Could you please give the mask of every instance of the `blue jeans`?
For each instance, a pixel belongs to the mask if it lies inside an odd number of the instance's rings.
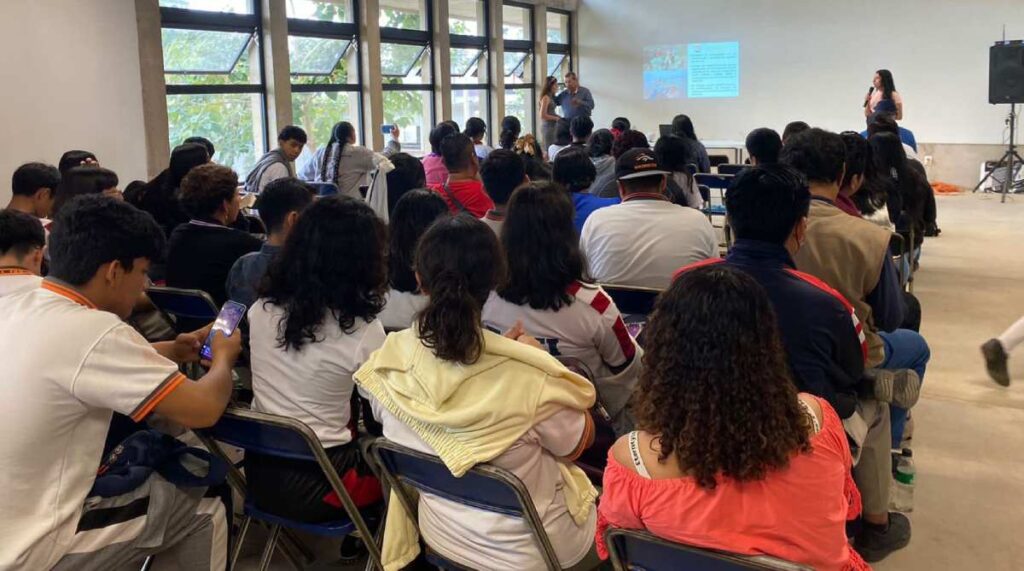
[[[878,367],[885,369],[912,369],[917,373],[923,383],[927,364],[930,358],[930,350],[926,341],[919,333],[906,329],[898,329],[892,332],[878,332],[884,343],[885,359]],[[902,439],[908,410],[890,405],[890,411],[892,438],[892,449],[898,449]]]

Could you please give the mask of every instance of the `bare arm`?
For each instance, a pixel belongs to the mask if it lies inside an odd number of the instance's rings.
[[[547,103],[551,100],[550,96],[545,95],[540,99],[539,104],[539,114],[543,120],[548,121],[558,121],[560,118],[560,116],[547,113]]]
[[[903,121],[903,101],[901,95],[898,93],[894,93],[893,98],[897,109],[896,118],[897,121]]]
[[[241,345],[241,335],[237,328],[231,337],[225,337],[221,334],[215,335],[212,341],[213,359],[210,369],[203,377],[196,381],[184,381],[156,406],[155,412],[172,421],[190,428],[201,428],[211,426],[219,420],[230,398],[232,391],[232,368],[239,354]]]

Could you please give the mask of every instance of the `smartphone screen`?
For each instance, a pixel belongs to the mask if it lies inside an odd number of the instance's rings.
[[[231,301],[227,301],[222,307],[211,330],[200,351],[200,356],[204,359],[208,360],[212,359],[212,353],[211,342],[213,337],[218,331],[223,333],[226,336],[230,336],[243,318],[247,309],[245,305]]]
[[[385,124],[381,125],[381,132],[386,135],[389,135],[394,127],[394,125],[390,124]]]
[[[645,324],[642,322],[627,322],[626,325],[627,330],[631,336],[635,339],[642,333]]]

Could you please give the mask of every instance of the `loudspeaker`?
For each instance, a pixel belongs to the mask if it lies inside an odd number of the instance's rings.
[[[990,79],[989,100],[990,104],[1024,103],[1024,41],[1014,41],[998,43],[990,48]]]

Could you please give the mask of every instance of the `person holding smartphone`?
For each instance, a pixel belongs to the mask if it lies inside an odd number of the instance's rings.
[[[178,372],[179,363],[195,361],[208,328],[166,342],[151,344],[124,322],[146,286],[148,268],[164,251],[164,235],[150,216],[122,201],[97,194],[72,198],[58,213],[50,241],[50,274],[37,290],[0,299],[0,343],[5,349],[5,374],[0,377],[0,458],[0,514],[0,535],[5,543],[0,553],[0,568],[50,569],[119,568],[172,548],[181,567],[191,569],[225,569],[228,531],[225,509],[219,498],[205,498],[205,488],[179,489],[155,473],[128,494],[109,498],[89,497],[113,411],[139,422],[154,414],[188,428],[212,426],[222,415],[232,391],[231,370],[240,350],[240,335],[214,335],[208,373],[195,382]]]

